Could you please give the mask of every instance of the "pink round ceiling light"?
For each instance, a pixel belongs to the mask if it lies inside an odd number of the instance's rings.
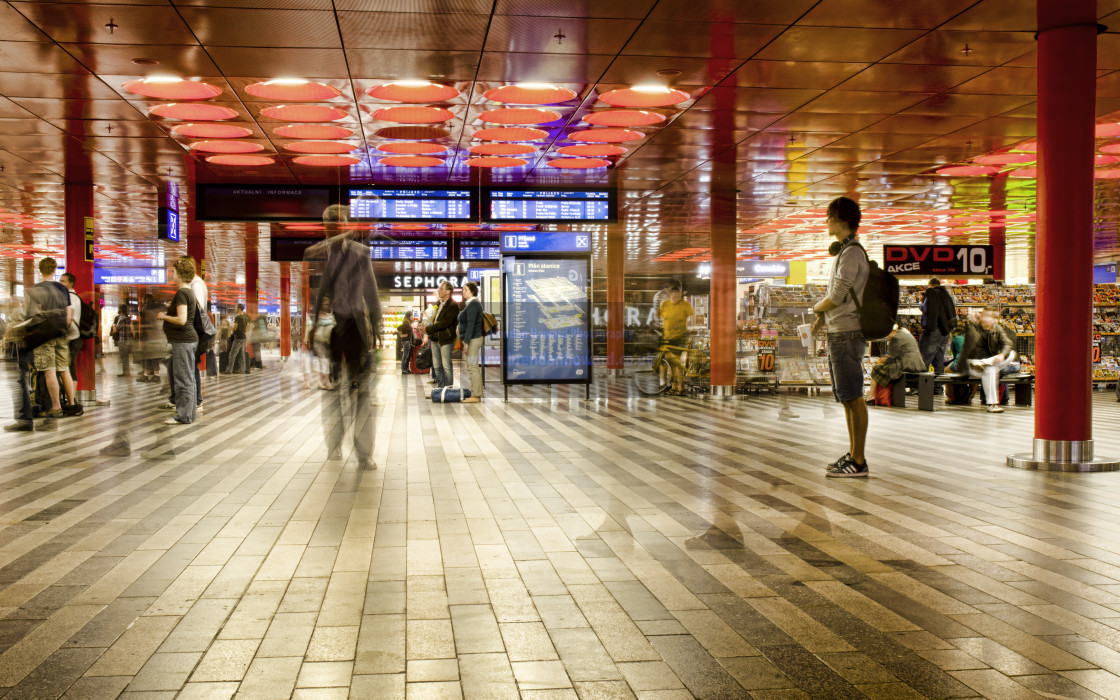
[[[1103,169],[1094,171],[1094,177],[1097,179],[1120,179],[1120,169]]]
[[[480,157],[467,160],[468,166],[479,168],[508,168],[526,165],[528,161],[520,158],[508,157]]]
[[[378,146],[377,150],[387,153],[415,155],[423,155],[440,153],[444,153],[448,150],[445,146],[429,143],[386,143]]]
[[[582,121],[599,126],[622,127],[647,126],[664,122],[667,117],[658,113],[639,110],[609,110],[607,111],[595,112],[583,117]]]
[[[517,125],[533,125],[550,123],[560,119],[560,114],[555,111],[537,108],[501,108],[483,112],[479,115],[479,119],[486,123]]]
[[[1120,157],[1113,155],[1094,155],[1094,165],[1098,166],[1111,164],[1120,161]]]
[[[177,100],[201,100],[213,98],[221,94],[222,88],[202,82],[190,81],[179,78],[165,78],[153,77],[125,82],[122,87],[128,92],[151,98]]]
[[[498,143],[487,143],[473,146],[470,150],[471,154],[483,156],[514,156],[532,153],[536,150],[533,146],[526,144]]]
[[[289,151],[307,154],[342,154],[349,153],[359,148],[360,146],[350,143],[334,141],[327,141],[307,140],[288,144],[284,148]]]
[[[973,163],[984,165],[994,165],[992,166],[1015,164],[1030,162],[1035,161],[1037,157],[1027,154],[1005,153],[974,157]]]
[[[192,150],[200,152],[217,153],[254,153],[264,150],[263,146],[257,143],[233,140],[218,140],[216,141],[202,141],[191,144]]]
[[[320,167],[333,167],[350,166],[361,162],[360,158],[354,156],[342,155],[306,155],[293,158],[293,162],[302,165]]]
[[[608,167],[611,163],[607,160],[594,158],[559,158],[548,162],[549,167],[564,169],[591,169],[604,167]]]
[[[215,155],[206,158],[206,162],[217,165],[242,166],[259,166],[271,164],[274,162],[273,158],[265,156],[245,155]]]
[[[1109,122],[1095,125],[1095,136],[1098,138],[1115,137],[1120,136],[1120,123]]]
[[[994,167],[983,165],[975,165],[971,166],[964,165],[960,166],[949,166],[940,168],[936,171],[937,175],[960,177],[976,177],[989,175],[997,173],[998,169]]]
[[[442,139],[450,136],[450,132],[443,128],[424,126],[396,126],[379,129],[374,133],[377,137],[389,139],[417,141]]]
[[[384,157],[379,160],[379,165],[394,167],[433,167],[443,165],[443,159],[435,157],[419,155],[400,155]]]
[[[244,89],[248,94],[263,99],[279,101],[322,101],[335,98],[341,94],[340,90],[332,86],[321,83],[298,80],[274,80],[270,81],[253,83]]]
[[[176,135],[184,137],[209,139],[218,138],[242,138],[253,135],[252,129],[228,124],[182,124],[172,127],[171,132]]]
[[[606,104],[617,107],[631,107],[642,108],[675,106],[690,99],[689,94],[683,91],[661,86],[636,87],[613,90],[600,95],[599,99]]]
[[[147,112],[152,115],[168,119],[187,121],[216,121],[230,119],[238,116],[237,111],[228,107],[213,104],[171,103],[152,106]]]
[[[354,131],[337,125],[317,124],[294,124],[273,128],[273,133],[283,138],[326,140],[346,138],[352,136]]]
[[[404,124],[429,124],[446,122],[454,118],[454,114],[446,109],[435,107],[407,106],[382,108],[373,112],[372,117],[378,120]]]
[[[424,81],[398,81],[376,86],[367,91],[368,95],[375,98],[388,101],[411,103],[427,103],[444,102],[460,95],[458,90],[450,86]]]
[[[517,142],[542,140],[548,136],[548,132],[542,130],[522,127],[499,127],[482,129],[475,132],[473,138],[477,140]]]
[[[632,130],[614,129],[589,129],[569,133],[569,138],[575,141],[597,143],[621,143],[643,139],[643,134]]]
[[[626,148],[621,146],[605,145],[573,145],[558,148],[557,152],[563,155],[585,157],[600,157],[617,156],[622,155],[628,152]]]
[[[575,97],[576,93],[570,89],[544,84],[519,84],[493,88],[483,93],[486,99],[493,102],[508,104],[530,104],[534,105],[553,104],[569,101]]]
[[[1100,152],[1106,154],[1120,154],[1120,142],[1113,143],[1103,146],[1099,149]]]
[[[1013,150],[1018,151],[1030,153],[1038,153],[1038,146],[1037,141],[1030,141],[1013,147]]]
[[[346,111],[339,108],[323,105],[300,105],[280,105],[262,109],[260,114],[266,118],[294,122],[327,122],[340,120],[347,116]]]

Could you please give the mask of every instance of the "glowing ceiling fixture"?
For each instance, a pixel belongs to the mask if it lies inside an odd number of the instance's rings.
[[[647,94],[668,94],[672,92],[672,89],[666,86],[660,85],[638,85],[631,88],[633,91]]]
[[[309,81],[305,79],[295,78],[279,78],[266,81],[262,84],[270,86],[276,85],[279,86],[299,86],[307,84]]]

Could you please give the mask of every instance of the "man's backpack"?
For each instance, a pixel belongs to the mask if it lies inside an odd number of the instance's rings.
[[[854,298],[861,325],[861,330],[866,341],[880,340],[889,335],[897,322],[899,299],[899,283],[894,275],[879,267],[876,262],[871,261],[862,245],[854,240],[851,245],[858,247],[864,254],[868,264],[868,277],[862,299]]]
[[[78,323],[79,333],[79,337],[83,339],[89,339],[95,337],[96,333],[96,314],[92,306],[83,299],[80,299],[80,317]]]

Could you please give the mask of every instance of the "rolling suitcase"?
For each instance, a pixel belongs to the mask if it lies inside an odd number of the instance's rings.
[[[445,387],[432,390],[431,401],[439,403],[451,403],[460,402],[464,399],[472,397],[470,390],[457,387]]]

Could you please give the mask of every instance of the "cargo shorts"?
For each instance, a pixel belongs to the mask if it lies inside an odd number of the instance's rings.
[[[46,342],[33,350],[33,366],[38,372],[53,370],[59,371],[69,370],[70,361],[69,340],[63,335]]]

